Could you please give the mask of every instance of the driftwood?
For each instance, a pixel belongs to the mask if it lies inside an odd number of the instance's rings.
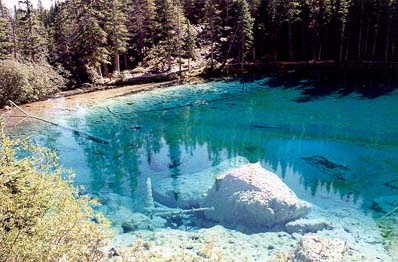
[[[20,107],[10,100],[9,101],[10,103],[19,110],[27,117],[41,121],[61,128],[72,132],[72,133],[84,138],[91,140],[98,143],[104,144],[108,144],[110,143],[109,141],[102,138],[97,137],[87,133],[74,129],[73,128],[61,125],[46,119],[31,115]]]
[[[149,216],[152,218],[153,216],[168,217],[180,216],[200,212],[209,211],[213,211],[215,207],[205,208],[194,208],[190,209],[170,208],[165,206],[158,203],[154,201],[152,191],[151,180],[149,177],[147,180],[146,186],[147,192],[145,205],[145,209]]]

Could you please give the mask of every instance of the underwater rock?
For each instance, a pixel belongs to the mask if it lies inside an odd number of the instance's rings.
[[[394,179],[389,182],[383,184],[385,185],[385,186],[392,190],[398,190],[398,179]]]
[[[208,192],[203,206],[208,207],[214,207],[214,211],[204,212],[207,218],[224,224],[234,226],[241,225],[254,228],[264,228],[269,229],[284,225],[288,222],[306,216],[311,210],[310,204],[297,198],[294,192],[275,174],[266,170],[258,163],[256,164],[248,164],[238,168],[230,170],[222,175]]]
[[[313,234],[307,234],[301,238],[296,249],[294,253],[293,261],[298,262],[338,262],[343,261],[343,257],[348,248],[346,242],[342,240],[338,239],[332,239],[326,238]]]
[[[216,176],[228,169],[241,166],[250,162],[242,157],[237,157],[222,162],[218,165],[197,173],[191,174],[181,174],[176,178],[166,177],[157,179],[153,181],[153,195],[155,200],[160,203],[169,207],[177,207],[185,209],[187,208],[198,207],[203,203],[206,193],[214,184]]]
[[[331,229],[333,228],[330,223],[322,219],[297,219],[299,220],[292,221],[286,224],[286,231],[291,234],[294,233],[304,234],[309,233],[315,233],[318,231],[326,229]]]
[[[343,165],[335,163],[322,156],[313,156],[309,157],[302,157],[303,160],[309,164],[319,169],[323,172],[331,176],[335,179],[341,181],[346,181],[345,174],[349,169],[349,168]]]
[[[152,230],[155,228],[163,228],[165,225],[167,221],[165,219],[158,217],[154,217],[151,221],[151,218],[141,213],[133,213],[130,218],[130,220],[123,222],[121,225],[124,233],[127,233],[132,231],[141,230]]]
[[[371,208],[376,211],[378,212],[387,213],[398,207],[398,195],[394,195],[390,196],[382,196],[375,199],[373,201]]]

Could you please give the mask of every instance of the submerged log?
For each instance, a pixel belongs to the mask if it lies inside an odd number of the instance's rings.
[[[146,182],[147,192],[145,205],[145,209],[149,216],[152,218],[153,216],[168,217],[180,216],[199,212],[210,211],[214,211],[214,207],[206,208],[194,208],[190,209],[170,208],[168,207],[160,204],[154,201],[152,193],[151,179],[149,177]]]
[[[93,141],[99,143],[104,144],[108,144],[111,142],[109,141],[95,136],[75,129],[70,127],[64,126],[46,119],[42,118],[32,115],[27,112],[10,100],[8,101],[25,115],[30,118],[34,119],[53,125],[66,130],[70,131],[74,134],[79,136]]]

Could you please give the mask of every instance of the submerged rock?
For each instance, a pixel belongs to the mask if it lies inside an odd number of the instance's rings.
[[[305,234],[310,233],[315,233],[322,230],[329,229],[333,229],[333,228],[330,223],[325,220],[321,219],[297,219],[299,220],[292,221],[286,224],[286,230],[287,232],[292,234],[293,233]]]
[[[338,262],[343,261],[343,257],[348,248],[346,242],[342,240],[338,239],[332,239],[326,238],[313,234],[307,234],[301,238],[295,251],[293,261],[298,262]]]
[[[181,174],[176,178],[166,177],[154,180],[153,195],[156,201],[161,203],[169,207],[189,208],[202,206],[207,191],[211,188],[215,181],[217,175],[231,168],[238,167],[249,163],[248,160],[242,157],[237,157],[237,158],[226,160],[214,167],[209,168],[201,172],[190,174]]]
[[[341,181],[346,181],[345,173],[349,170],[346,166],[339,164],[333,162],[322,156],[312,156],[310,157],[302,157],[302,159],[310,165],[311,165],[319,169],[330,176],[334,178],[333,179]]]
[[[132,231],[141,230],[152,230],[155,228],[163,228],[167,221],[165,219],[158,217],[154,217],[151,221],[151,218],[141,213],[133,213],[130,218],[130,219],[122,223],[121,225],[124,233],[127,233]]]
[[[204,202],[204,206],[209,207],[214,207],[214,211],[205,212],[206,218],[228,225],[236,226],[242,225],[248,228],[265,228],[269,229],[284,225],[288,222],[307,215],[311,210],[310,204],[297,198],[295,194],[278,176],[262,168],[259,163],[256,164],[248,164],[241,167],[228,171],[221,176],[209,191]]]

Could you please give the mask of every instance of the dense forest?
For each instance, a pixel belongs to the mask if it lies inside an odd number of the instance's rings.
[[[195,61],[201,58],[209,70],[228,64],[238,64],[283,61],[300,61],[331,60],[343,63],[350,61],[371,61],[392,62],[398,59],[396,48],[398,41],[398,0],[192,0],[75,0],[57,1],[49,10],[44,8],[40,2],[35,8],[30,0],[20,0],[13,10],[9,10],[0,0],[0,60],[11,59],[24,63],[48,63],[65,77],[72,79],[75,85],[105,76],[115,76],[124,70],[137,68],[149,68],[153,72],[163,72],[172,70],[189,69]]]

